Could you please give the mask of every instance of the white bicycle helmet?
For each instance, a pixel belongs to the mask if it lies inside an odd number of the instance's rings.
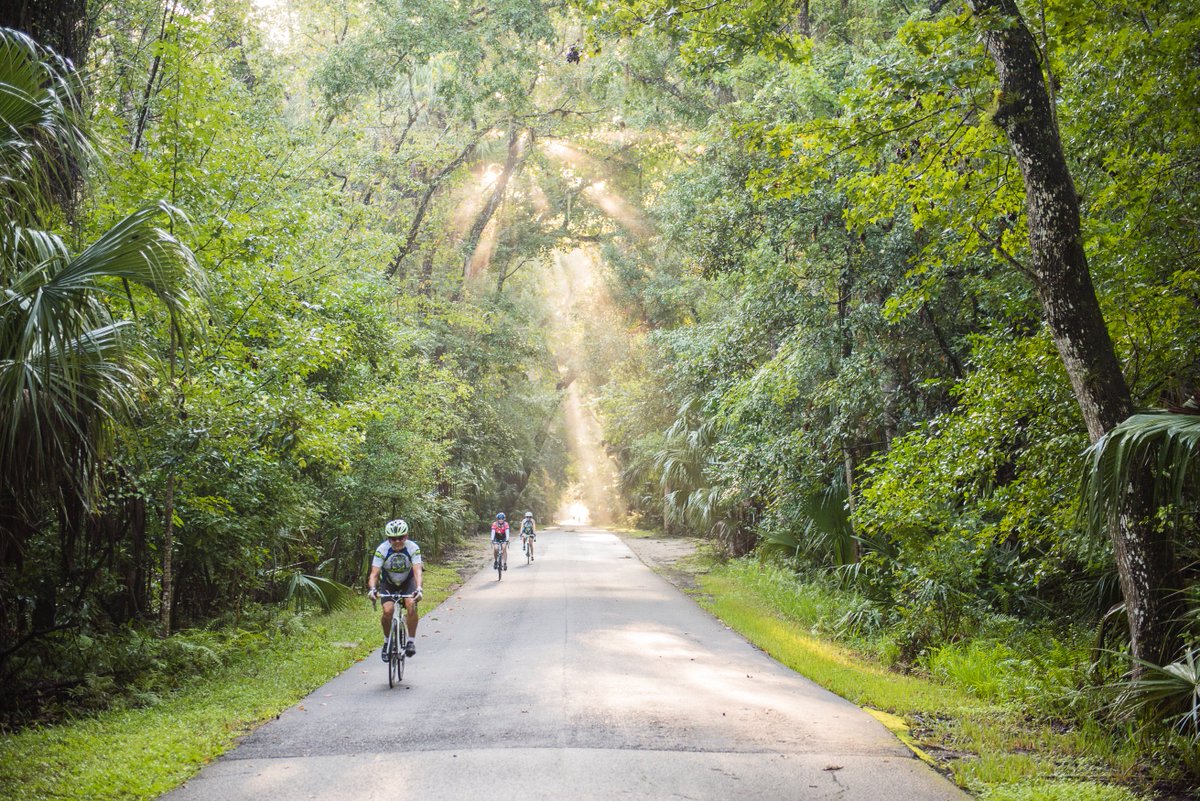
[[[532,511],[528,511],[524,513],[524,518],[529,519],[533,517]]]
[[[396,519],[387,523],[385,527],[385,536],[388,538],[397,538],[407,536],[409,529],[408,524],[402,519]]]

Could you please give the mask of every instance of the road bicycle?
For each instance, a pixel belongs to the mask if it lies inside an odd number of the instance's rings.
[[[402,680],[406,658],[405,650],[407,645],[408,636],[406,629],[404,599],[416,597],[416,593],[404,594],[379,592],[377,598],[381,601],[391,601],[395,603],[389,636],[385,645],[388,665],[388,674],[389,688],[393,687]]]
[[[533,554],[534,548],[534,543],[536,538],[536,534],[528,534],[524,536],[523,546],[527,559],[527,565],[532,562],[534,558]]]
[[[505,558],[504,553],[504,542],[493,541],[494,551],[494,563],[493,567],[497,570],[498,580],[502,580],[504,570],[506,566],[504,563]]]

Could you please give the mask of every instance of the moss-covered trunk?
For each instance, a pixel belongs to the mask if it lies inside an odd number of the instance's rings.
[[[1030,268],[1046,322],[1067,371],[1092,442],[1133,413],[1132,398],[1107,329],[1091,279],[1081,231],[1079,203],[1043,77],[1037,46],[1013,0],[968,0],[982,27],[985,45],[996,66],[1000,88],[994,121],[1004,130],[1022,173],[1025,186],[1031,257]],[[1141,475],[1127,489],[1123,511],[1110,527],[1117,567],[1128,613],[1132,650],[1136,658],[1162,663],[1174,656],[1176,642],[1172,624],[1177,582],[1169,538],[1153,526],[1150,475]]]

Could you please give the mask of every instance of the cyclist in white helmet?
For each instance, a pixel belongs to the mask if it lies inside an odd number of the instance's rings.
[[[522,542],[523,551],[527,552],[531,561],[534,559],[533,552],[533,545],[536,539],[535,523],[532,511],[526,511],[521,525],[520,534]]]
[[[415,655],[415,641],[418,619],[417,604],[422,595],[422,576],[423,564],[419,545],[408,538],[408,524],[401,518],[387,523],[385,527],[385,539],[375,550],[368,582],[369,595],[373,600],[380,591],[414,596],[404,599],[408,637],[405,653],[410,657]],[[387,637],[390,631],[394,608],[394,601],[383,601],[381,622],[384,638],[383,660],[388,661]]]

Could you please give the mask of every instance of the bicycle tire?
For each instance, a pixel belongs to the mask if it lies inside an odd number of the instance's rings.
[[[403,643],[398,642],[402,637],[402,626],[398,625],[395,616],[400,614],[400,610],[394,610],[394,614],[389,645],[388,676],[389,688],[393,688],[401,679],[403,669],[399,661],[402,657]]]
[[[527,565],[530,564],[533,558],[533,545],[531,540],[526,542],[526,547]]]
[[[403,677],[406,659],[406,653],[407,637],[402,625],[401,630],[401,644],[397,651],[396,683],[398,684],[402,681]]]

